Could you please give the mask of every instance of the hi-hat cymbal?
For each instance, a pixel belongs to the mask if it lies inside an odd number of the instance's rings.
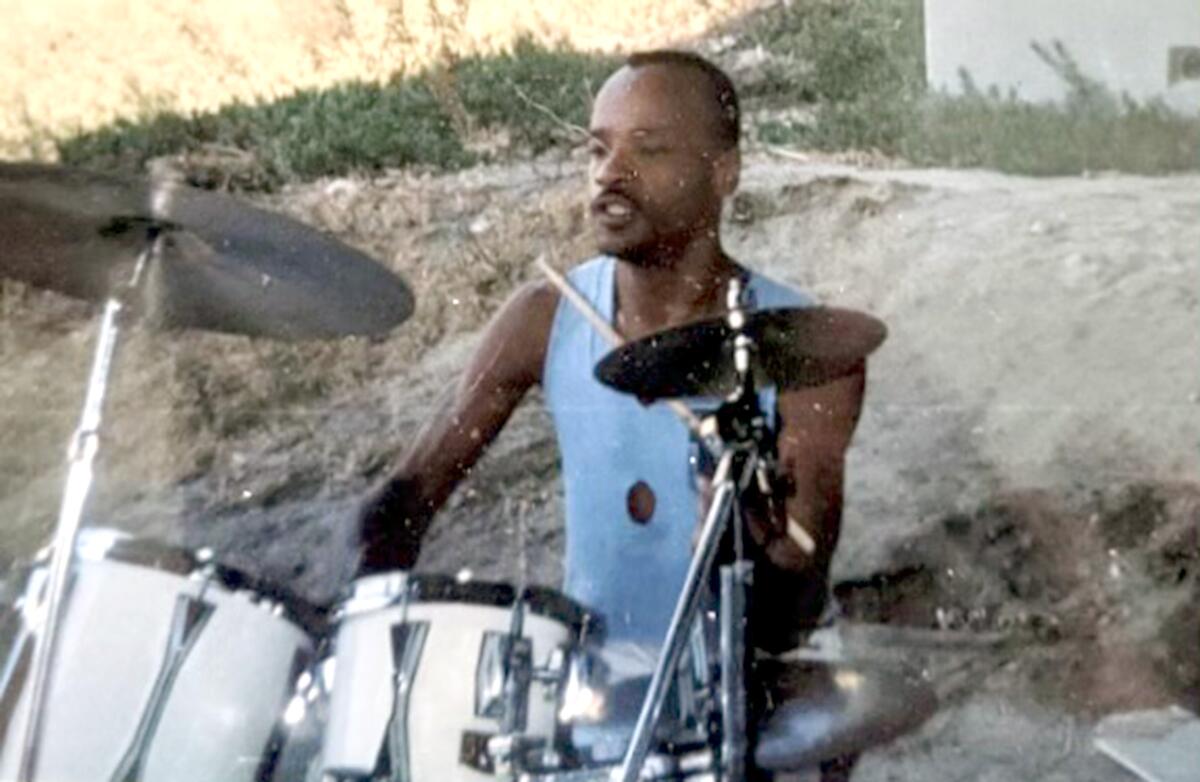
[[[937,699],[931,687],[919,678],[896,671],[874,667],[861,667],[848,664],[808,661],[771,666],[759,672],[764,680],[772,681],[772,689],[787,693],[789,699],[775,707],[758,731],[753,760],[759,768],[773,772],[799,771],[882,744],[918,727],[936,711]]]
[[[136,259],[152,233],[159,233],[159,249],[149,267],[140,305],[156,327],[192,328],[284,339],[308,339],[385,333],[411,315],[414,298],[405,283],[366,255],[293,220],[243,204],[233,198],[169,182],[156,182],[38,164],[0,164],[0,275],[91,301],[105,299],[130,277]]]
[[[887,333],[884,324],[871,316],[846,309],[813,307],[809,308],[764,310],[748,313],[743,331],[757,346],[751,362],[753,387],[777,386],[781,391],[822,385],[856,370],[867,356],[882,343]],[[714,318],[663,331],[616,348],[601,360],[595,371],[598,379],[616,389],[648,401],[691,396],[727,396],[738,388],[734,362],[733,331],[724,318]]]

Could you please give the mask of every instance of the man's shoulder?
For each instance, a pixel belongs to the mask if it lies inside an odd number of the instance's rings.
[[[519,318],[527,324],[543,321],[547,328],[559,302],[560,294],[557,288],[547,279],[533,279],[520,286],[512,295],[506,307],[515,313],[519,314]]]

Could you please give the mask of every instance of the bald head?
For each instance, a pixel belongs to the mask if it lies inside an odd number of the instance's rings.
[[[628,57],[624,68],[614,74],[614,78],[623,72],[651,69],[663,72],[674,88],[673,94],[685,98],[691,110],[704,119],[703,126],[710,131],[721,149],[737,148],[740,138],[740,110],[736,91],[730,79],[720,68],[701,56],[690,52],[675,50],[654,50],[635,53]]]

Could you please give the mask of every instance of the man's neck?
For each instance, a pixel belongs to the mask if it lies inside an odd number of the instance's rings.
[[[637,339],[658,331],[718,314],[724,309],[726,288],[730,279],[741,272],[740,267],[724,254],[718,242],[691,245],[675,257],[661,258],[655,266],[644,266],[624,261],[618,262],[616,273],[616,323],[626,339]]]

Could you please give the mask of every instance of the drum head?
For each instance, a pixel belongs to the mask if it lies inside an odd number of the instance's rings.
[[[290,590],[214,560],[212,552],[202,549],[195,551],[154,539],[136,537],[118,530],[97,527],[80,530],[76,547],[77,557],[90,561],[112,561],[163,571],[184,577],[201,575],[233,592],[249,592],[258,598],[277,604],[284,615],[316,637],[323,635],[328,628],[328,610],[298,596]]]
[[[521,588],[506,583],[470,580],[443,574],[418,574],[394,572],[363,577],[354,582],[351,595],[342,605],[341,614],[348,615],[374,610],[406,600],[414,602],[466,603],[504,608],[513,606],[520,591],[527,610],[532,614],[548,618],[568,627],[577,635],[585,633],[593,640],[601,630],[598,619],[579,603],[554,588],[531,584]]]

